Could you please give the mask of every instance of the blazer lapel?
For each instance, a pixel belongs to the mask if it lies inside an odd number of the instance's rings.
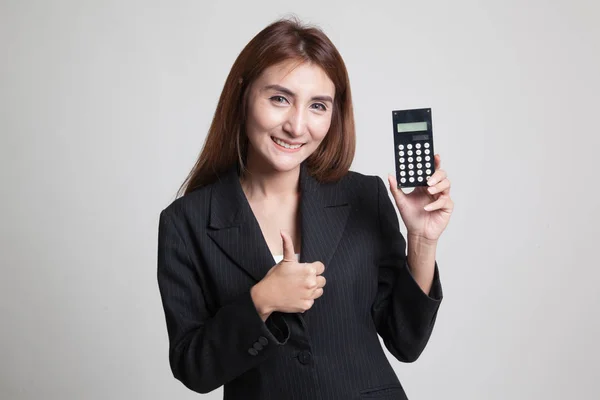
[[[211,195],[209,229],[208,234],[212,239],[238,266],[242,268],[257,281],[261,280],[275,263],[259,225],[240,185],[237,170],[234,166],[215,183]],[[302,162],[300,173],[301,204],[300,202],[301,246],[300,262],[322,261],[327,269],[345,228],[350,209],[345,192],[338,183],[320,184],[308,173],[306,165]]]
[[[306,167],[303,162],[301,169],[300,178],[302,192],[300,209],[301,215],[301,231],[302,239],[300,262],[307,262],[321,261],[327,269],[344,231],[350,210],[347,195],[341,184],[337,183],[330,183],[326,184],[317,182],[313,177],[309,175]]]
[[[275,263],[256,219],[247,200],[239,182],[237,167],[232,167],[214,186],[211,196],[209,229],[208,234],[217,245],[240,267],[257,281],[261,280]]]

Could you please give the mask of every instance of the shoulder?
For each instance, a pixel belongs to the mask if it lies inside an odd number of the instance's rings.
[[[204,219],[208,216],[211,194],[215,184],[211,184],[198,189],[197,189],[174,200],[166,207],[161,212],[161,218],[166,217],[177,220],[186,219]]]

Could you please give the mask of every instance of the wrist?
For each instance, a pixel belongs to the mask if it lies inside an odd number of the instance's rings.
[[[414,234],[408,231],[407,236],[407,241],[410,243],[419,247],[425,247],[436,248],[438,243],[438,239],[433,239],[427,238],[422,235],[418,234]]]
[[[259,314],[263,320],[267,319],[273,311],[272,307],[269,304],[269,302],[265,295],[264,286],[259,282],[251,288],[250,293],[252,299],[256,309]]]
[[[422,269],[425,266],[435,264],[435,260],[437,249],[437,240],[433,240],[425,238],[419,235],[415,235],[407,234],[407,260],[409,265],[413,271]]]

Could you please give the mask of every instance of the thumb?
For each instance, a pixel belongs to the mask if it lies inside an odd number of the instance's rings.
[[[283,244],[283,261],[295,261],[295,254],[294,249],[293,242],[290,236],[285,231],[281,230],[280,229],[280,234],[282,238]]]
[[[392,174],[388,174],[388,179],[390,190],[395,200],[397,206],[400,211],[403,208],[406,201],[406,194],[400,189],[398,187],[396,178]]]

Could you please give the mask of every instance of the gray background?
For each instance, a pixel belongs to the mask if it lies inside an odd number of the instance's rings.
[[[597,166],[600,77],[600,7],[597,1],[401,1],[379,2],[317,1],[289,2],[259,0],[248,2],[153,1],[2,1],[0,11],[0,172],[1,176],[0,399],[192,399],[198,397],[172,378],[168,365],[166,329],[155,277],[158,212],[168,204],[198,155],[229,68],[244,45],[269,22],[290,12],[325,29],[346,60],[352,83],[359,142],[353,170],[384,177],[393,170],[391,110],[432,106],[436,147],[452,182],[456,211],[439,244],[438,258],[446,296],[430,344],[415,364],[392,362],[411,399],[598,399],[600,345],[597,242],[600,236]],[[219,399],[221,389],[204,398]]]

